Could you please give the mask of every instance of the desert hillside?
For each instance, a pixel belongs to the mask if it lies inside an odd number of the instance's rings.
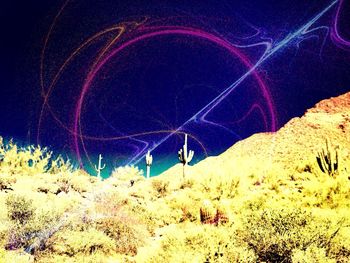
[[[257,173],[261,176],[265,176],[273,169],[279,168],[284,173],[291,173],[296,170],[301,171],[309,166],[316,161],[316,154],[325,146],[327,140],[332,148],[338,148],[341,153],[342,163],[350,158],[350,92],[338,97],[324,100],[320,102],[306,112],[304,116],[290,120],[285,126],[275,133],[259,133],[237,143],[230,148],[220,156],[207,158],[191,168],[191,172],[195,174],[209,174],[213,171],[210,167],[216,167],[215,170],[216,175],[225,174],[229,171],[244,177]],[[163,175],[175,175],[180,176],[183,172],[180,164],[163,173]]]
[[[146,179],[136,167],[117,167],[108,179],[102,181],[74,168],[69,162],[60,157],[54,158],[51,152],[38,146],[19,147],[12,142],[0,142],[0,262],[216,262],[350,262],[350,92],[341,96],[322,101],[300,118],[294,118],[277,132],[256,134],[245,140],[238,142],[220,156],[210,157],[193,166],[186,167],[186,176],[182,175],[182,164],[177,165],[155,178]]]

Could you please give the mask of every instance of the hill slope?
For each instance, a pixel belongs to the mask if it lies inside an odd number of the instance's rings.
[[[261,175],[265,175],[272,169],[281,169],[285,172],[291,172],[297,169],[304,169],[305,166],[316,161],[316,155],[325,145],[327,139],[332,147],[339,147],[342,151],[340,155],[344,161],[349,159],[350,147],[350,92],[338,97],[324,100],[320,102],[310,109],[300,118],[294,118],[278,131],[274,133],[260,133],[238,142],[222,154],[216,157],[210,157],[189,168],[193,174],[202,174],[211,173],[214,168],[216,175],[224,174],[231,171],[244,177],[258,172]],[[163,175],[174,175],[178,176],[182,175],[182,169],[180,164],[164,172]]]

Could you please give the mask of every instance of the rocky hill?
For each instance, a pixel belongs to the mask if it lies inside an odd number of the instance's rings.
[[[222,175],[230,171],[243,177],[258,173],[262,176],[267,175],[271,169],[279,169],[284,173],[292,172],[296,169],[299,170],[308,169],[307,165],[311,164],[316,162],[316,156],[319,151],[326,146],[327,139],[331,148],[339,148],[341,160],[348,160],[350,151],[350,92],[338,97],[324,100],[318,103],[301,117],[297,117],[292,119],[278,131],[274,133],[260,133],[238,142],[219,156],[208,158],[189,168],[193,174],[199,174],[214,173],[217,175]],[[181,165],[177,165],[163,173],[163,175],[173,175],[180,176],[182,172]]]

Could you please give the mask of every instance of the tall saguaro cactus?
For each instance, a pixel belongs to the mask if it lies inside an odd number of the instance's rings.
[[[99,179],[103,179],[101,177],[101,172],[106,166],[106,165],[105,163],[102,167],[101,165],[102,159],[103,159],[101,154],[99,154],[99,160],[97,168],[95,164],[95,169],[97,172],[97,176]]]
[[[194,151],[192,150],[191,149],[188,153],[187,142],[187,134],[185,134],[185,144],[184,142],[183,148],[178,151],[178,156],[179,160],[183,165],[183,176],[185,179],[186,172],[186,168],[189,162],[191,162],[192,159],[194,155]]]
[[[150,155],[150,151],[148,151],[145,158],[146,158],[146,168],[147,166],[146,178],[150,178],[150,170],[153,160],[153,158],[151,154]]]

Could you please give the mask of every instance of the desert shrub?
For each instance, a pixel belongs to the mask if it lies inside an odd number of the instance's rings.
[[[151,226],[162,227],[166,225],[173,224],[175,224],[179,222],[182,215],[182,211],[178,209],[174,209],[168,205],[166,200],[163,198],[159,198],[159,199],[153,202],[147,202],[144,206],[145,212],[142,214],[145,216],[146,222],[150,223]],[[137,213],[137,209],[135,212]]]
[[[22,225],[28,221],[33,217],[35,210],[33,206],[33,201],[27,199],[23,196],[21,196],[12,194],[8,196],[6,200],[6,204],[8,212],[8,218],[16,223],[18,223]]]
[[[2,248],[0,248],[0,263],[29,263],[34,262],[34,257],[22,251],[9,251]]]
[[[297,208],[273,208],[249,212],[243,215],[243,228],[237,231],[237,237],[251,249],[254,251],[260,261],[275,262],[292,262],[293,251],[299,250],[306,251],[311,245],[318,248],[328,251],[331,245],[331,241],[336,235],[340,226],[336,226],[327,219],[322,219],[314,217],[310,212]]]
[[[64,174],[57,174],[56,181],[57,182],[55,182],[58,187],[58,189],[57,193],[58,193],[62,192],[67,193],[71,190],[71,184],[72,186],[71,179],[71,175],[66,173],[62,173]]]
[[[326,256],[326,252],[325,248],[322,248],[318,247],[314,244],[312,244],[304,250],[305,249],[297,249],[293,250],[292,255],[292,262],[295,263],[312,263],[316,262],[321,263],[334,263],[338,262],[334,259],[329,258]]]
[[[132,211],[135,201],[127,199],[118,193],[113,192],[111,193],[103,193],[95,197],[93,210],[90,216],[90,222],[95,228],[104,233],[113,240],[115,241],[116,252],[123,254],[135,255],[137,251],[137,248],[142,245],[145,240],[149,235],[147,228],[148,226],[143,222],[147,219],[144,218],[145,214],[139,209]]]
[[[104,254],[98,254],[98,253],[86,255],[87,254],[78,254],[73,257],[66,255],[61,255],[45,252],[35,257],[35,261],[33,262],[40,263],[96,263],[117,262],[123,262],[127,263],[127,261],[123,261],[115,260],[109,260],[108,256]]]
[[[138,168],[139,167],[131,166],[126,166],[122,167],[118,167],[113,170],[110,177],[108,178],[112,179],[116,179],[122,181],[134,180],[134,182],[137,182],[143,179],[143,171]]]
[[[116,252],[123,254],[133,255],[137,255],[137,249],[144,244],[146,238],[150,234],[148,234],[146,226],[143,225],[129,217],[130,218],[114,217],[106,217],[108,218],[103,218],[96,221],[96,228],[105,233],[109,237],[115,241]]]
[[[119,216],[122,211],[123,206],[127,205],[129,200],[120,195],[119,193],[114,192],[112,193],[102,193],[98,195],[94,196],[94,212],[102,216]]]
[[[31,146],[25,147],[19,147],[11,141],[2,148],[1,155],[3,156],[0,168],[5,172],[11,174],[17,174],[34,175],[38,173],[43,173],[47,171],[49,160],[51,157],[52,153],[45,148]]]
[[[346,173],[342,172],[336,177],[323,176],[317,177],[316,176],[307,181],[302,182],[301,187],[301,192],[305,197],[304,202],[311,206],[330,208],[346,207],[350,207],[350,191],[349,193],[350,185],[350,181]]]
[[[73,172],[73,167],[69,160],[65,160],[61,157],[54,158],[52,152],[47,149],[40,146],[36,146],[32,145],[25,147],[18,147],[11,139],[8,143],[4,143],[2,138],[0,136],[0,155],[1,159],[0,164],[0,172],[11,175],[15,174],[18,175],[27,175],[32,176],[38,174],[47,173],[68,172]]]
[[[5,174],[0,174],[0,191],[5,190],[11,190],[12,188],[12,186],[15,182],[16,184],[16,178],[15,178],[12,176]]]
[[[56,184],[48,180],[45,180],[43,179],[37,183],[36,188],[37,192],[45,193],[45,194],[49,193],[56,194],[60,192],[61,192],[59,185]]]
[[[71,257],[76,256],[82,255],[99,254],[111,254],[115,249],[115,242],[110,238],[102,232],[97,230],[93,228],[89,228],[84,231],[79,231],[66,229],[59,232],[52,236],[49,242],[48,250],[56,254],[61,255],[66,255]]]
[[[90,178],[91,176],[76,175],[72,174],[70,180],[70,185],[71,189],[81,194],[92,190],[92,184]]]
[[[47,185],[46,187],[41,186],[43,189],[48,188],[48,191],[57,194],[61,192],[68,193],[71,191],[74,191],[80,193],[80,194],[91,191],[94,183],[96,182],[96,178],[89,175],[87,175],[77,170],[77,171],[70,173],[69,172],[61,173],[53,175],[55,179],[49,181],[53,181],[54,185],[51,186]]]
[[[203,192],[207,196],[206,198],[213,200],[218,200],[222,199],[233,198],[239,193],[240,180],[241,179],[237,177],[223,176],[209,176],[211,177],[206,177],[201,180],[200,184],[200,188],[199,190]]]
[[[127,207],[128,211],[133,215],[137,217],[145,226],[150,234],[154,234],[155,229],[161,225],[160,221],[164,222],[160,218],[166,213],[158,213],[156,212],[160,210],[158,206],[147,205],[143,203],[141,205],[137,202],[130,202]],[[170,210],[165,210],[168,211]]]
[[[161,238],[159,249],[150,249],[146,247],[139,252],[136,259],[142,258],[141,262],[223,262],[256,262],[256,258],[253,252],[247,248],[235,246],[232,234],[234,232],[229,228],[210,226],[212,225],[196,225],[191,223],[182,226],[178,225],[173,225],[166,228],[165,229]]]
[[[178,211],[179,215],[177,218],[177,222],[191,221],[192,222],[198,220],[199,216],[200,202],[201,204],[200,197],[195,196],[195,192],[190,192],[192,191],[188,188],[185,189],[174,194],[172,195],[166,200],[167,202],[167,206],[173,211],[174,215],[176,215],[174,212]]]
[[[61,215],[54,207],[49,206],[45,209],[39,209],[33,205],[33,201],[23,196],[11,195],[6,199],[6,204],[8,212],[8,217],[10,221],[8,226],[8,230],[6,234],[6,248],[11,250],[21,248],[21,247],[26,248],[38,241],[38,247],[43,248],[45,245],[45,241],[41,237],[53,228],[52,227],[56,225]]]
[[[48,169],[48,173],[52,174],[67,173],[71,173],[75,170],[73,165],[69,159],[65,159],[61,156],[59,156],[55,159],[51,158],[50,161]]]
[[[331,256],[332,258],[336,259],[337,262],[342,263],[350,262],[350,227],[349,225],[345,225],[345,227],[341,228],[337,236],[336,235],[332,241],[332,245],[329,250],[328,252]]]
[[[167,194],[169,185],[169,182],[161,179],[153,179],[152,182],[152,186],[153,188],[156,192],[158,196],[159,197],[163,197]]]
[[[181,180],[180,187],[178,188],[183,189],[188,188],[192,188],[194,184],[194,180],[192,179],[186,179],[182,181]]]

